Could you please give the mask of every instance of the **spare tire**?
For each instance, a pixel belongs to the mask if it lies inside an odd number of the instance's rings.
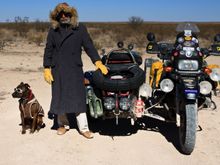
[[[97,70],[93,72],[93,77],[92,75],[93,82],[97,88],[104,90],[113,91],[123,91],[128,90],[137,89],[144,83],[145,79],[145,74],[143,70],[137,65],[129,65],[125,70],[125,66],[121,65],[121,67],[114,67],[116,66],[109,67],[110,69],[109,74],[105,76],[102,74],[100,70]],[[112,79],[111,73],[121,74],[120,73],[120,72],[127,73],[125,74],[130,75],[125,79]],[[118,70],[115,69],[118,68]],[[113,70],[113,72],[111,71]],[[112,70],[111,69],[112,67]]]

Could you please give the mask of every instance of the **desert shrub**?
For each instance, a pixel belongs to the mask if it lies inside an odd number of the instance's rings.
[[[129,18],[129,24],[132,28],[136,29],[140,27],[143,23],[144,21],[141,17],[133,16]]]
[[[16,16],[14,19],[15,24],[17,32],[19,33],[19,36],[24,37],[28,36],[26,35],[29,29],[28,25],[29,23],[29,18],[27,17],[21,18],[20,16]]]
[[[100,42],[96,41],[93,41],[93,43],[96,49],[98,50],[102,49],[103,46],[102,46]]]
[[[0,29],[0,50],[2,51],[6,45],[7,46],[9,43],[13,42],[17,41],[16,40],[15,34],[13,30],[4,29]]]
[[[6,45],[6,41],[2,40],[0,40],[0,51],[2,51]]]
[[[0,39],[5,41],[8,42],[15,41],[16,39],[15,31],[14,30],[2,28],[2,30],[0,27]]]
[[[50,26],[51,25],[47,22],[43,22],[37,19],[36,21],[31,23],[31,27],[33,27],[30,29],[34,29],[38,32],[44,32],[48,31],[48,30]]]
[[[47,22],[43,22],[39,20],[37,20],[34,22],[29,22],[29,18],[27,17],[20,17],[18,16],[14,18],[14,22],[6,22],[0,23],[0,30],[2,29],[6,29],[12,32],[13,36],[17,38],[18,37],[26,39],[29,31],[34,29],[37,32],[43,32],[48,31],[49,27],[49,23]]]
[[[28,41],[34,43],[39,46],[43,43],[45,42],[46,36],[46,32],[38,32],[34,29],[32,29],[28,31],[27,36]]]
[[[146,35],[149,31],[155,33],[157,41],[165,40],[165,41],[169,40],[174,42],[177,33],[175,30],[178,23],[163,23],[145,22],[139,17],[132,17],[127,22],[107,23],[109,22],[99,23],[93,22],[85,23],[97,49],[105,47],[115,47],[118,41],[123,41],[126,43],[132,43],[136,45],[136,47],[142,48],[146,46],[147,42]],[[6,41],[6,43],[9,41],[13,41],[18,38],[22,38],[27,39],[31,42],[35,43],[38,45],[45,41],[46,35],[48,31],[49,27],[49,22],[42,22],[38,20],[34,22],[29,22],[27,17],[26,19],[18,17],[15,22],[0,23],[0,39]],[[205,43],[205,45],[209,45],[213,40],[214,35],[220,32],[220,23],[197,23],[197,25],[201,31],[198,35],[200,41]]]

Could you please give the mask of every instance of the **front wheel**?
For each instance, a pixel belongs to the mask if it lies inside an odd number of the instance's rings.
[[[180,109],[180,116],[181,122],[180,120],[179,134],[179,138],[180,148],[183,153],[188,155],[191,154],[194,149],[195,145],[196,137],[197,116],[197,104],[195,103],[193,104],[185,104],[185,105],[181,107],[185,109]]]

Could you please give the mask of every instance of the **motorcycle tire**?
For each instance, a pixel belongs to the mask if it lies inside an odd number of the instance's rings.
[[[92,75],[93,81],[93,82],[97,88],[104,90],[113,91],[117,91],[128,90],[137,89],[144,83],[145,79],[145,74],[143,70],[136,65],[131,66],[127,66],[121,65],[120,67],[118,66],[119,67],[112,66],[114,67],[110,67],[110,72],[118,72],[123,71],[128,73],[129,74],[133,75],[133,76],[127,79],[110,79],[109,76],[104,76],[99,69],[93,72],[93,77]]]
[[[180,115],[181,120],[179,130],[179,137],[180,149],[183,154],[190,155],[194,149],[196,140],[196,136],[197,118],[197,104],[195,103],[193,104],[187,104],[182,106],[182,108],[186,108],[184,109],[186,110],[182,109]]]

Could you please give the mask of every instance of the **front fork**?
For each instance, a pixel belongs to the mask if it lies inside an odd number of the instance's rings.
[[[175,96],[176,102],[175,100],[176,106],[175,105],[176,109],[176,123],[177,127],[180,127],[180,121],[181,123],[180,118],[180,104],[181,96],[179,92],[180,92],[179,89],[178,85],[176,85],[175,88]]]

